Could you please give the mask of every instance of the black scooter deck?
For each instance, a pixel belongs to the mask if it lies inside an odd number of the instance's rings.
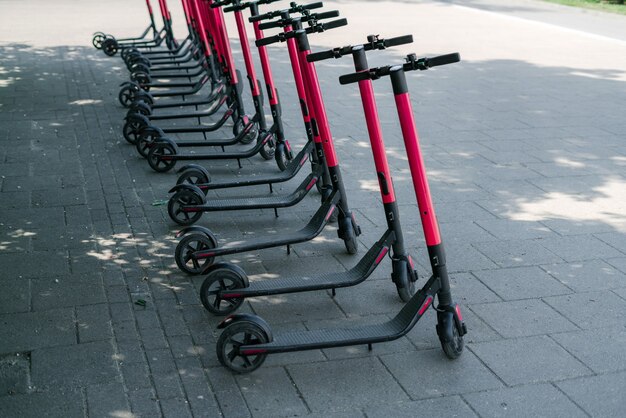
[[[366,280],[372,273],[387,253],[392,243],[395,239],[395,232],[388,230],[379,241],[374,244],[356,265],[346,272],[336,272],[318,275],[319,276],[303,276],[257,281],[253,282],[247,287],[243,289],[236,289],[236,293],[242,296],[248,297],[253,296],[265,296],[269,295],[300,292],[347,287],[356,285]],[[229,291],[226,291],[221,293],[223,298],[227,297]]]
[[[284,333],[279,334],[271,342],[246,346],[242,345],[239,349],[243,354],[247,350],[261,351],[269,353],[274,353],[294,351],[300,351],[306,349],[316,349],[376,343],[395,340],[409,332],[421,317],[425,310],[427,298],[433,298],[439,288],[439,279],[433,275],[423,288],[414,295],[394,318],[386,322],[347,329],[342,328]]]
[[[290,244],[294,244],[311,240],[321,233],[333,212],[340,198],[339,193],[333,192],[306,225],[302,229],[278,236],[269,236],[243,241],[230,241],[223,246],[206,251],[200,251],[194,254],[198,258],[202,257],[207,258],[239,253],[255,250],[277,247]]]
[[[310,140],[301,151],[294,157],[285,170],[275,175],[269,175],[254,177],[247,176],[246,178],[239,181],[231,181],[213,182],[200,185],[198,186],[203,190],[211,190],[229,188],[242,187],[258,185],[272,185],[270,184],[285,182],[293,178],[299,171],[306,162],[310,153],[312,152],[314,145]]]

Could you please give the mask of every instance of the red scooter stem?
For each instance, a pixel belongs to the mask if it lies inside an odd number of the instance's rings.
[[[330,168],[338,166],[338,162],[329,126],[326,112],[322,97],[321,91],[318,78],[314,64],[308,62],[306,58],[311,52],[310,50],[299,51],[299,58],[303,71],[304,81],[308,87],[307,92],[307,96],[310,100],[318,131],[321,138],[327,165]]]
[[[411,103],[408,92],[394,94],[397,110],[402,131],[410,169],[423,227],[426,243],[429,247],[441,244],[441,238],[428,183],[425,167],[420,149],[418,136]]]
[[[269,58],[266,47],[261,45],[258,50],[265,82],[266,84],[269,97],[269,102],[271,106],[278,105],[278,99],[276,93],[273,77],[270,65]],[[253,24],[256,39],[262,39],[264,36],[262,30],[259,29],[260,22],[256,21]]]
[[[182,5],[187,25],[191,25],[192,24],[191,19],[189,6],[187,2],[187,0],[181,0]]]
[[[299,100],[301,101],[300,105],[304,121],[307,126],[310,126],[311,120],[311,112],[312,112],[310,100],[306,92],[306,88],[303,76],[302,67],[298,55],[297,45],[295,39],[291,38],[286,41],[291,64]],[[289,25],[284,28],[284,32],[290,32],[293,27]],[[315,142],[322,142],[318,135],[314,135],[310,135],[315,138]]]
[[[383,203],[390,203],[395,201],[395,194],[384,145],[382,133],[377,108],[374,97],[375,97],[372,82],[369,78],[358,83],[366,120],[373,155]]]
[[[251,93],[253,97],[259,96],[260,92],[251,52],[244,21],[242,10],[235,10],[234,12],[239,36],[245,63],[246,71],[250,79],[251,87]]]
[[[202,17],[201,11],[198,5],[198,0],[192,0],[194,10],[197,17],[196,19],[197,29],[204,47],[205,56],[210,57],[211,55],[211,46],[209,41],[207,37],[207,30],[205,26],[205,21]]]

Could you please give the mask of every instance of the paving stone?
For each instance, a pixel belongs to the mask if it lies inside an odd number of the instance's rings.
[[[3,286],[3,291],[0,295],[0,314],[27,312],[30,310],[30,280],[26,279],[21,280],[17,283],[13,282],[12,285],[8,283],[4,284],[4,280],[0,279],[0,282]]]
[[[152,373],[152,377],[156,390],[159,400],[175,398],[182,398],[184,397],[180,381],[177,372],[172,372],[168,374],[158,374]]]
[[[526,240],[550,237],[555,234],[553,232],[539,222],[527,222],[504,219],[499,219],[495,220],[485,220],[477,221],[478,225],[485,229],[496,237],[501,240]]]
[[[610,291],[598,292],[580,293],[571,295],[546,298],[544,300],[555,309],[570,320],[583,329],[603,328],[623,325],[623,319],[620,315],[626,311],[626,301],[620,298]]]
[[[153,387],[148,366],[143,362],[138,362],[132,363],[121,360],[120,363],[120,369],[124,379],[124,383],[130,392],[142,389],[150,389]]]
[[[404,417],[408,418],[415,417],[417,413],[420,416],[435,416],[458,417],[475,417],[477,416],[463,401],[459,396],[447,396],[442,398],[428,399],[419,401],[405,402],[388,405],[382,405],[365,409],[365,413],[367,418]]]
[[[574,261],[591,260],[599,258],[609,258],[622,256],[623,254],[603,242],[592,236],[568,236],[543,240],[541,244],[560,257],[569,262]]]
[[[557,386],[571,398],[575,400],[586,412],[592,416],[603,417],[621,417],[626,406],[626,399],[622,396],[623,390],[626,384],[626,372],[586,377],[575,379],[557,383]]]
[[[90,386],[86,389],[87,399],[87,405],[90,416],[110,416],[130,414],[130,407],[124,391],[124,386],[120,383],[113,383],[111,384],[105,384]]]
[[[472,351],[501,379],[508,385],[516,385],[528,383],[535,383],[576,377],[591,374],[590,370],[553,341],[546,336],[535,336],[525,338],[477,343],[471,346]],[[510,363],[512,358],[516,359],[514,364]]]
[[[513,301],[475,305],[472,306],[472,311],[498,332],[506,338],[512,338],[535,335],[539,335],[562,331],[567,331],[578,330],[578,327],[540,300],[531,299],[529,300]]]
[[[623,347],[626,340],[626,330],[624,326],[614,328],[553,334],[552,337],[568,351],[597,373],[606,373],[614,371],[626,370],[626,360],[623,355]]]
[[[464,397],[474,410],[482,417],[514,417],[545,416],[566,418],[571,417],[583,417],[587,415],[561,392],[553,386],[546,384],[536,384],[485,392],[464,395]]]
[[[626,275],[605,262],[600,260],[590,260],[592,261],[576,262],[544,266],[542,268],[570,288],[578,292],[599,291],[626,286]]]
[[[432,350],[420,351],[416,353],[404,353],[381,356],[383,363],[413,400],[442,396],[453,395],[482,390],[500,388],[501,384],[495,376],[469,351],[464,352],[460,358],[454,361],[447,360],[440,348]],[[428,376],[427,380],[422,378],[419,385],[415,385],[415,376]],[[440,372],[445,369],[445,373]]]
[[[113,338],[113,334],[108,306],[105,304],[100,304],[98,305],[94,305],[80,306],[76,308],[77,323],[79,342],[80,343],[103,340],[109,340]]]
[[[187,400],[181,397],[182,398],[177,398],[161,399],[159,403],[164,417],[192,417]]]
[[[27,353],[17,353],[4,356],[0,356],[0,376],[3,376],[0,380],[0,397],[26,393],[30,392],[31,385],[30,378],[30,355]],[[0,405],[3,403],[0,399]]]
[[[540,264],[558,263],[563,261],[560,257],[546,250],[542,245],[546,240],[521,240],[519,241],[510,241],[488,242],[476,243],[472,245],[499,266],[502,267],[528,266]]]
[[[68,346],[76,343],[76,332],[73,311],[69,309],[58,309],[42,312],[8,314],[0,315],[0,333],[3,337],[0,341],[0,353],[24,352],[43,347]]]
[[[453,297],[456,302],[464,305],[467,304],[483,303],[490,302],[501,301],[500,297],[469,273],[456,273],[450,277],[450,285]]]
[[[119,379],[119,372],[114,360],[114,350],[110,341],[98,341],[73,346],[46,348],[34,350],[31,355],[32,363],[32,377],[33,383],[39,386],[54,387],[72,387],[103,383],[109,383]],[[72,359],[71,363],[66,362],[68,358]]]
[[[62,389],[56,388],[48,392],[37,392],[30,394],[23,394],[6,397],[0,397],[0,415],[4,417],[21,417],[28,418],[41,416],[42,411],[45,411],[46,416],[56,418],[80,417],[85,415],[84,402],[82,393],[75,389]],[[63,402],[58,401],[63,398]]]
[[[377,358],[359,358],[313,364],[289,365],[287,370],[308,406],[313,411],[326,409],[329,404],[349,405],[372,405],[376,403],[394,402],[408,400],[407,396],[391,375]],[[341,376],[339,382],[335,376]]]
[[[291,416],[304,414],[308,413],[308,409],[301,399],[296,388],[287,373],[283,368],[264,368],[259,370],[252,375],[248,375],[237,377],[237,381],[242,393],[251,412],[255,416]]]
[[[15,258],[15,254],[0,254],[0,265],[4,266],[6,270],[2,273],[8,277],[12,277],[16,279],[23,278],[32,278],[49,277],[52,271],[55,275],[69,273],[69,267],[66,254],[59,252],[46,252],[32,252],[28,253],[28,257],[33,260],[37,260],[37,263],[21,263],[17,264],[12,262]]]
[[[475,272],[476,277],[490,289],[505,300],[523,299],[566,294],[573,292],[560,283],[544,271],[537,267],[524,267],[503,269]]]
[[[73,276],[39,279],[32,281],[32,303],[34,311],[48,310],[57,307],[97,304],[107,302],[102,284],[102,280],[98,275],[82,276]]]

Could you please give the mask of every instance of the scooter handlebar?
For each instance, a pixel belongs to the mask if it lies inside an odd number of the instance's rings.
[[[398,37],[385,39],[379,39],[377,35],[370,35],[368,38],[369,43],[363,44],[363,48],[367,51],[375,49],[384,49],[388,47],[396,46],[413,42],[413,38],[412,35],[406,35]],[[353,47],[351,44],[347,46],[334,48],[330,50],[322,51],[310,54],[306,57],[309,62],[313,62],[333,58],[339,58],[352,52]]]
[[[343,18],[341,19],[335,20],[327,23],[323,23],[318,25],[318,27],[321,29],[315,30],[315,32],[319,32],[336,28],[344,26],[346,26],[348,23],[347,19]]]
[[[210,6],[211,8],[215,8],[230,5],[232,2],[232,0],[223,0],[221,1],[216,1],[212,2]]]
[[[375,68],[355,73],[343,75],[339,77],[339,82],[343,85],[369,79],[374,80],[389,74],[391,69],[394,68],[401,67],[403,71],[426,70],[432,67],[440,66],[458,62],[460,61],[460,53],[452,53],[429,58],[423,58],[417,59],[414,53],[407,56],[407,61],[404,65],[387,66]]]

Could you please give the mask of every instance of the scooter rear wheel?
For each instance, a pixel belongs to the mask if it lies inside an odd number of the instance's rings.
[[[194,233],[186,236],[180,241],[175,250],[175,261],[180,270],[188,274],[193,275],[201,274],[204,269],[213,263],[214,257],[207,258],[200,260],[194,259],[190,256],[195,252],[215,248],[217,247],[217,243],[214,238],[205,234],[198,233]]]
[[[229,314],[239,308],[245,299],[241,298],[223,299],[217,297],[218,291],[241,289],[245,287],[245,282],[236,271],[225,267],[213,270],[207,275],[201,287],[200,294],[202,304],[208,311],[215,315],[222,316]]]
[[[207,177],[206,173],[201,170],[194,168],[189,168],[182,172],[177,181],[177,185],[182,184],[189,184],[193,185],[204,184],[210,183],[210,178]]]
[[[138,140],[140,136],[141,129],[145,127],[145,125],[138,121],[134,120],[127,120],[123,127],[123,135],[127,142],[131,144],[136,145]]]
[[[234,323],[226,328],[219,337],[216,347],[218,360],[223,366],[236,373],[242,374],[252,372],[262,365],[268,354],[258,353],[250,356],[239,353],[239,347],[243,345],[249,345],[260,344],[268,342],[268,338],[262,327],[247,321],[243,321]]]
[[[192,224],[199,220],[202,215],[202,212],[187,212],[183,210],[183,206],[196,205],[201,205],[204,199],[204,195],[199,195],[200,192],[193,191],[186,188],[179,190],[172,196],[170,198],[168,202],[168,213],[171,219],[178,224],[183,226],[187,226]]]
[[[102,44],[106,38],[106,35],[102,32],[96,32],[93,37],[92,40],[92,44],[96,49],[100,49],[102,48]]]
[[[177,153],[177,148],[174,142],[156,141],[158,142],[151,146],[147,156],[148,162],[151,168],[157,172],[166,172],[172,169],[176,163],[175,157]]]

